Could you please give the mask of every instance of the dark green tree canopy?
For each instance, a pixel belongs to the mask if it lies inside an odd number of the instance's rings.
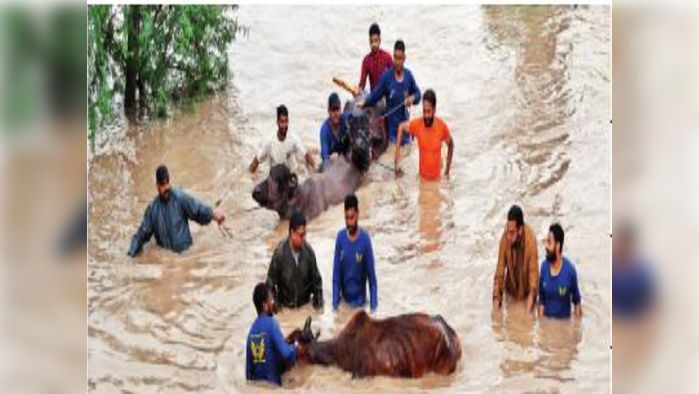
[[[225,86],[228,76],[228,46],[234,39],[239,30],[235,14],[236,6],[121,5],[108,6],[98,5],[88,7],[88,71],[89,127],[92,138],[97,129],[113,117],[115,104],[123,104],[124,111],[129,115],[137,112],[166,116],[169,103],[189,98],[197,98]]]

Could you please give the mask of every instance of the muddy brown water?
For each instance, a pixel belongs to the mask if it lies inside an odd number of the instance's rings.
[[[256,315],[251,300],[252,286],[264,279],[274,246],[286,235],[287,224],[270,211],[237,212],[255,206],[250,196],[253,185],[265,177],[267,168],[252,176],[246,169],[261,140],[275,134],[275,106],[283,102],[290,108],[290,128],[310,147],[316,147],[333,75],[357,83],[361,59],[368,49],[366,31],[373,20],[381,22],[384,49],[401,37],[407,44],[407,62],[421,88],[435,88],[438,99],[437,114],[448,123],[456,145],[451,178],[438,184],[418,180],[416,148],[404,160],[405,176],[397,180],[384,167],[373,165],[359,191],[361,225],[371,233],[377,262],[379,317],[417,311],[442,315],[461,337],[463,353],[457,372],[450,376],[429,376],[416,380],[382,378],[356,379],[336,368],[302,366],[285,375],[284,386],[296,392],[608,392],[610,388],[610,148],[610,13],[608,7],[240,7],[239,20],[251,30],[230,48],[232,81],[225,91],[168,120],[127,125],[103,132],[89,161],[89,388],[94,393],[131,392],[267,392],[268,388],[249,384],[244,380],[245,337]],[[543,240],[550,223],[560,221],[566,229],[565,253],[577,265],[585,314],[581,321],[551,321],[526,316],[523,304],[510,303],[500,315],[491,316],[491,295],[498,243],[510,203],[522,204],[526,220]],[[226,241],[216,227],[191,224],[195,246],[180,256],[149,244],[137,259],[128,258],[125,251],[148,202],[155,196],[154,170],[159,163],[168,163],[173,184],[212,204],[231,189],[222,205],[235,238]],[[300,325],[309,314],[324,338],[338,333],[351,316],[350,309],[330,310],[334,234],[345,225],[341,206],[331,208],[309,225],[307,239],[315,250],[323,280],[326,307],[318,314],[309,307],[277,315],[285,333]]]

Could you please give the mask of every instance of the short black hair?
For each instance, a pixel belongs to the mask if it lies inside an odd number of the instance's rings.
[[[286,106],[284,105],[279,105],[277,108],[277,119],[278,119],[283,116],[288,117],[288,111]]]
[[[403,41],[401,40],[397,40],[394,45],[394,51],[398,51],[399,50],[403,52],[405,52],[405,45]]]
[[[380,36],[381,35],[381,31],[379,25],[376,23],[374,23],[370,26],[369,31],[369,37],[376,35]]]
[[[167,167],[163,164],[162,164],[157,167],[156,172],[156,181],[157,183],[163,185],[161,184],[169,183],[169,172]]]
[[[524,223],[523,211],[522,210],[520,206],[516,205],[512,205],[509,210],[507,216],[507,220],[510,221],[515,221],[517,225],[517,227],[521,227]]]
[[[290,233],[303,226],[306,226],[306,219],[304,215],[301,211],[296,211],[294,212],[293,212],[290,218],[289,227],[289,231]]]
[[[258,314],[260,314],[262,310],[263,305],[267,299],[270,293],[270,289],[265,282],[259,282],[255,287],[253,293],[253,301]]]
[[[564,231],[561,225],[557,223],[553,223],[549,228],[550,233],[552,233],[555,241],[556,242],[560,243],[560,248],[561,248],[560,252],[562,253],[563,249],[564,241],[565,234],[564,236]]]
[[[422,97],[423,101],[430,102],[433,108],[436,108],[436,95],[433,89],[427,89],[424,93]]]
[[[353,209],[358,212],[358,199],[355,194],[354,195],[353,193],[346,196],[344,202],[344,207],[345,211],[347,211],[351,209]]]
[[[339,109],[341,106],[341,101],[338,94],[336,92],[332,92],[329,96],[328,101],[328,109]]]

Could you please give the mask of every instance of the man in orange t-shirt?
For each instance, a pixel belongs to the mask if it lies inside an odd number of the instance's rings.
[[[435,115],[436,109],[436,97],[435,93],[432,89],[428,89],[423,96],[423,116],[401,124],[398,129],[397,141],[401,141],[402,135],[404,131],[417,138],[418,142],[420,157],[419,162],[419,168],[420,176],[426,180],[439,180],[441,171],[441,151],[443,142],[447,144],[448,148],[447,165],[446,164],[445,177],[449,176],[454,147],[453,141],[446,123]],[[399,166],[400,150],[400,144],[396,145],[395,167],[396,175],[400,176],[402,172]]]

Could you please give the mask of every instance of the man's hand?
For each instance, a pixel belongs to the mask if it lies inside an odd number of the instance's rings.
[[[396,177],[402,177],[403,173],[402,169],[400,168],[398,158],[395,160],[394,167],[394,172]]]
[[[330,163],[331,162],[333,162],[337,160],[339,156],[339,155],[336,151],[329,156]]]
[[[250,174],[251,173],[255,173],[260,163],[259,162],[256,156],[255,156],[252,161],[249,167]]]
[[[218,225],[222,225],[225,220],[225,216],[223,212],[217,209],[214,209],[213,212],[213,220],[217,222]]]
[[[414,97],[411,95],[409,95],[405,100],[405,105],[407,108],[411,107],[414,102]]]
[[[526,307],[526,313],[529,314],[535,314],[536,310],[535,311],[536,307],[534,297],[531,291],[527,298]]]
[[[492,309],[493,312],[499,312],[501,308],[501,305],[499,301],[497,300],[493,300]]]
[[[315,172],[316,170],[315,160],[310,152],[308,152],[305,157],[306,161],[307,168],[309,169],[309,172]]]
[[[360,101],[355,105],[359,108],[362,108],[363,109],[365,105],[365,103],[362,99],[362,101]]]

